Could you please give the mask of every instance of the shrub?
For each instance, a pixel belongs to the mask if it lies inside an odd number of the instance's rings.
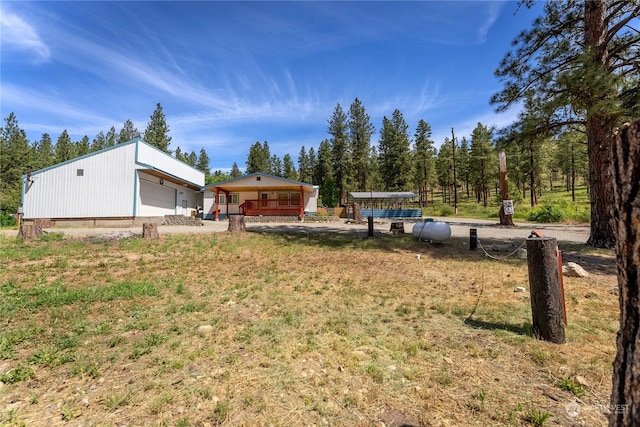
[[[564,211],[560,205],[556,203],[552,203],[550,204],[543,204],[535,207],[530,211],[527,219],[532,222],[549,223],[558,223],[563,221],[566,216]]]

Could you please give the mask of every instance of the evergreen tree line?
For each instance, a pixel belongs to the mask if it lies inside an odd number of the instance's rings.
[[[479,122],[468,139],[445,138],[439,149],[435,148],[430,125],[424,119],[419,120],[412,138],[401,112],[396,109],[390,118],[383,117],[379,140],[375,144],[371,142],[375,129],[361,101],[356,98],[346,113],[338,103],[328,121],[327,131],[330,137],[321,142],[317,150],[302,146],[298,155],[296,168],[289,153],[282,158],[271,154],[268,142],[256,142],[250,148],[246,164],[246,173],[260,172],[319,185],[322,203],[330,207],[345,203],[348,192],[381,191],[410,191],[418,194],[421,206],[425,206],[438,195],[444,203],[454,204],[454,193],[487,206],[492,192],[497,193],[499,189],[498,151],[503,150],[507,153],[509,178],[512,186],[510,197],[519,201],[530,195],[531,205],[537,204],[537,199],[545,189],[553,189],[554,181],[563,180],[567,191],[571,191],[575,201],[575,185],[587,182],[588,168],[586,140],[583,133],[572,130],[556,136],[529,142],[515,143]]]
[[[498,150],[506,150],[509,163],[509,175],[513,188],[510,196],[519,201],[529,193],[532,206],[545,188],[552,188],[554,182],[563,177],[568,191],[574,189],[576,180],[585,180],[588,172],[586,145],[582,134],[574,131],[563,135],[522,145],[509,143],[503,138],[494,140],[494,131],[479,122],[469,141],[464,136],[461,141],[445,138],[439,150],[435,148],[430,125],[423,119],[419,120],[412,138],[401,112],[396,109],[390,118],[383,117],[378,144],[371,144],[375,129],[362,103],[356,98],[346,113],[338,103],[329,119],[327,130],[329,137],[320,142],[318,149],[301,147],[297,159],[297,167],[291,155],[285,154],[282,159],[271,153],[268,142],[257,142],[250,146],[245,173],[261,172],[290,179],[320,185],[321,203],[331,207],[345,202],[348,193],[354,191],[411,191],[418,194],[421,206],[425,206],[438,195],[444,203],[454,204],[454,193],[487,205],[491,191],[498,191]],[[152,145],[203,172],[207,184],[241,176],[242,172],[235,162],[228,174],[219,170],[211,174],[209,167],[210,158],[204,148],[197,154],[184,152],[178,147],[172,152],[169,147],[171,139],[162,106],[158,103],[144,133],[140,133],[130,119],[125,121],[119,133],[113,127],[105,133],[101,131],[91,142],[86,135],[79,141],[72,141],[65,129],[54,144],[48,133],[43,134],[40,140],[30,143],[12,112],[7,118],[0,134],[1,162],[0,179],[2,192],[0,210],[11,213],[15,212],[20,203],[21,179],[27,165],[36,170],[140,137]]]

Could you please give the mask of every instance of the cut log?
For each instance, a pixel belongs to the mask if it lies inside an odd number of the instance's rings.
[[[527,238],[526,242],[528,258],[528,266],[531,302],[534,334],[537,338],[559,344],[565,343],[564,317],[563,310],[563,298],[560,283],[557,249],[557,242],[555,238],[544,237],[538,238]]]
[[[405,233],[404,226],[404,222],[392,222],[390,228],[390,232],[392,232],[394,234],[403,234]]]
[[[159,239],[159,237],[158,228],[156,223],[143,223],[143,233],[142,237],[146,239]]]
[[[28,240],[36,238],[42,235],[43,231],[41,226],[37,224],[22,224],[19,230],[18,237]]]
[[[230,217],[229,215],[229,220],[228,231],[231,232],[246,232],[245,217],[244,215],[231,215]]]

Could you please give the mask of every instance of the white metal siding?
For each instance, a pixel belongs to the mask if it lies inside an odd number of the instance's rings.
[[[134,162],[135,154],[135,144],[128,144],[90,156],[80,158],[33,174],[33,185],[25,185],[23,204],[25,218],[68,218],[91,217],[129,217],[133,215],[135,172]],[[78,169],[82,169],[83,177],[77,174]]]
[[[137,158],[137,162],[146,165],[151,165],[155,168],[166,173],[200,186],[204,186],[204,174],[201,172],[157,149],[144,143],[137,143],[138,149]]]

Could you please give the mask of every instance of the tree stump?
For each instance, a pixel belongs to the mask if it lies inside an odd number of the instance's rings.
[[[159,236],[157,224],[153,223],[143,223],[143,230],[142,237],[146,239],[159,239]]]
[[[565,343],[564,317],[563,310],[563,296],[561,291],[556,239],[547,237],[536,237],[526,239],[531,303],[533,322],[533,331],[536,338],[559,344]]]
[[[613,382],[610,406],[609,426],[636,426],[640,417],[640,380],[638,374],[640,367],[640,350],[638,343],[640,336],[638,325],[640,321],[640,301],[638,297],[640,290],[640,189],[638,184],[640,180],[640,118],[624,126],[616,133],[612,148],[612,161],[611,168],[614,188],[613,227],[615,232],[620,310],[620,329],[617,335],[617,352],[613,368]]]
[[[357,223],[361,223],[362,221],[361,211],[360,204],[358,203],[354,203],[354,208],[353,206],[354,212],[354,221]]]
[[[230,217],[229,215],[229,220],[228,231],[231,232],[245,232],[246,230],[245,217],[244,215],[231,215]]]
[[[28,240],[36,238],[42,235],[43,233],[42,227],[37,224],[22,224],[19,230],[18,237]]]
[[[392,232],[394,234],[403,234],[405,233],[404,226],[404,222],[392,222],[390,228],[390,232]]]

